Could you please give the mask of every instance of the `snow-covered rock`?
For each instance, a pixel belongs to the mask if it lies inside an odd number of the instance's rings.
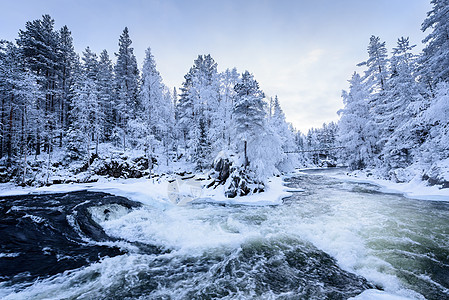
[[[423,175],[423,179],[428,181],[431,185],[438,185],[442,187],[443,188],[449,188],[449,158],[445,159],[437,162],[433,164],[427,172]]]

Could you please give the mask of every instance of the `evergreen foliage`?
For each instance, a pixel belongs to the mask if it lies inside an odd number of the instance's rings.
[[[381,176],[399,181],[408,181],[414,173],[424,177],[431,170],[438,169],[438,162],[449,160],[449,96],[449,57],[448,18],[449,4],[447,0],[431,0],[432,8],[422,25],[422,30],[427,33],[423,52],[419,55],[413,54],[414,47],[406,37],[399,38],[390,58],[385,44],[378,36],[371,36],[367,48],[368,59],[359,65],[365,68],[362,76],[355,72],[351,78],[349,90],[342,93],[344,108],[339,111],[341,118],[338,123],[323,124],[322,128],[312,128],[306,135],[297,131],[287,122],[278,97],[267,99],[252,74],[247,71],[240,75],[235,68],[219,73],[216,61],[209,55],[199,55],[186,75],[179,91],[164,84],[151,49],[147,49],[142,69],[138,69],[127,26],[119,37],[115,63],[105,49],[98,55],[87,46],[80,57],[75,53],[70,30],[65,26],[58,30],[54,29],[54,20],[48,15],[25,24],[25,29],[19,30],[17,42],[0,41],[0,164],[16,172],[11,172],[25,184],[32,159],[45,167],[48,179],[53,164],[59,164],[55,153],[64,153],[68,161],[78,160],[89,165],[98,154],[102,144],[114,151],[142,151],[145,155],[145,168],[152,169],[155,163],[169,165],[179,160],[191,164],[198,170],[207,171],[220,152],[236,158],[235,171],[262,180],[268,176],[292,169],[297,166],[334,165],[338,155],[339,162],[353,169],[376,169]]]

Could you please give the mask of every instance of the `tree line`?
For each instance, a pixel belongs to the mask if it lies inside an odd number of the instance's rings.
[[[75,52],[70,30],[65,26],[58,30],[54,29],[54,20],[47,14],[40,19],[27,22],[15,42],[1,40],[0,45],[0,161],[4,166],[20,168],[25,174],[29,159],[46,160],[49,165],[62,156],[62,161],[84,160],[90,162],[93,156],[98,156],[100,145],[107,144],[112,148],[123,151],[138,150],[147,156],[167,160],[183,159],[194,164],[198,170],[207,169],[219,151],[228,151],[240,157],[245,168],[250,168],[260,175],[276,172],[291,164],[293,158],[284,154],[284,149],[295,147],[293,129],[286,121],[277,97],[268,100],[251,73],[247,71],[240,74],[235,68],[218,73],[217,64],[210,55],[199,55],[185,76],[179,91],[167,87],[163,82],[150,48],[146,50],[143,66],[139,71],[128,29],[124,29],[118,40],[118,50],[113,61],[105,49],[98,55],[88,47],[79,55]]]
[[[423,41],[425,47],[419,55],[413,53],[414,45],[405,37],[399,38],[389,57],[385,42],[376,36],[371,36],[368,47],[368,59],[358,65],[367,68],[363,74],[355,72],[349,81],[350,85],[349,91],[344,91],[342,95],[345,107],[338,113],[342,116],[339,122],[338,142],[346,146],[341,159],[353,169],[374,168],[384,177],[400,181],[409,181],[416,173],[421,174],[438,169],[443,166],[443,162],[448,160],[449,155],[449,3],[444,0],[431,0],[432,8],[422,24],[421,30],[429,33]]]

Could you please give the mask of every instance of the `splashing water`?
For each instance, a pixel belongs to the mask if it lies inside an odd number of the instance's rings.
[[[298,174],[286,179],[289,187],[304,189],[283,200],[284,205],[257,207],[215,205],[211,203],[192,204],[187,206],[143,206],[123,198],[100,193],[82,192],[53,195],[32,195],[1,198],[2,229],[11,230],[10,225],[19,226],[24,236],[16,235],[21,244],[3,238],[0,259],[0,297],[7,299],[295,299],[346,299],[357,295],[368,289],[382,289],[389,293],[417,299],[443,299],[449,297],[449,204],[442,202],[420,201],[406,199],[398,195],[379,193],[376,186],[333,179],[319,174]],[[39,242],[29,237],[40,232],[49,237]]]

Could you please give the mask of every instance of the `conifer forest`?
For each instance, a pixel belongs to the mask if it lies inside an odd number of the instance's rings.
[[[302,0],[221,0],[38,1],[34,0],[0,1],[0,225],[0,300],[75,299],[83,300],[224,299],[436,300],[449,299],[449,0],[308,1]]]

